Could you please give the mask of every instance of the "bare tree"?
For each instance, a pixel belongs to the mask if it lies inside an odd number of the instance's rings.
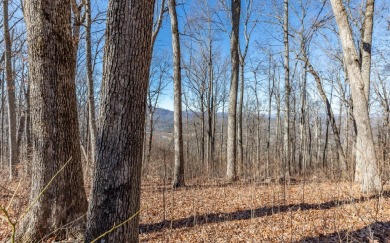
[[[284,155],[283,160],[284,162],[282,166],[283,178],[289,177],[289,170],[291,161],[290,160],[290,92],[291,88],[290,83],[290,79],[289,56],[289,8],[288,3],[289,5],[289,0],[284,0],[284,22],[283,26],[284,40],[284,72],[285,86],[284,109]]]
[[[307,58],[306,57],[305,61],[307,64],[307,71],[311,74],[312,74],[315,80],[318,92],[319,92],[320,96],[324,103],[326,110],[328,118],[327,123],[330,123],[332,129],[337,151],[340,161],[340,168],[341,172],[345,177],[345,173],[347,170],[347,165],[344,151],[341,142],[339,131],[337,126],[335,117],[332,109],[331,104],[326,95],[318,72],[315,70]]]
[[[243,105],[244,98],[245,80],[245,66],[246,58],[248,53],[250,41],[253,31],[257,25],[258,19],[251,19],[254,11],[253,4],[253,0],[245,0],[245,15],[243,19],[244,30],[243,33],[245,41],[244,49],[239,48],[240,72],[240,89],[238,113],[238,120],[237,124],[238,128],[237,134],[238,150],[238,163],[239,173],[243,173],[243,157],[244,153],[243,148]]]
[[[8,104],[8,127],[9,135],[8,133],[9,145],[9,170],[10,168],[9,178],[12,179],[15,174],[15,166],[19,159],[18,152],[16,136],[16,116],[15,93],[15,82],[13,77],[12,62],[12,46],[10,33],[9,22],[9,12],[8,14],[9,0],[3,0],[3,29],[4,33],[5,55],[5,70],[7,86]]]
[[[173,188],[181,187],[185,185],[184,178],[184,164],[183,147],[182,114],[182,101],[181,97],[182,93],[181,80],[181,61],[180,42],[176,9],[176,0],[168,0],[168,5],[171,22],[172,42],[173,55],[174,83],[174,138],[175,158],[174,167]]]
[[[377,160],[371,125],[368,108],[368,102],[366,95],[364,81],[357,51],[355,47],[354,41],[347,13],[343,3],[341,0],[331,0],[331,4],[334,12],[339,30],[340,40],[343,48],[345,65],[348,73],[352,95],[354,116],[356,120],[357,130],[356,159],[356,170],[355,179],[362,183],[362,192],[381,190],[381,180],[378,169]],[[366,8],[366,16],[370,15],[371,10],[374,11],[368,6]],[[374,4],[374,0],[366,2],[369,6],[370,3]],[[363,31],[369,31],[369,27]],[[367,36],[369,33],[365,33]],[[364,64],[365,60],[362,61]],[[365,44],[370,45],[370,43]],[[370,20],[365,21],[369,22]]]
[[[228,111],[228,127],[227,150],[227,172],[226,177],[228,181],[233,181],[237,180],[237,159],[236,154],[237,148],[236,144],[237,138],[237,99],[238,93],[239,71],[239,30],[241,7],[241,0],[231,0],[231,15],[232,29],[230,43],[230,48],[232,68]]]
[[[96,133],[97,135],[96,120],[95,102],[94,91],[93,69],[92,58],[93,60],[92,53],[91,28],[92,26],[92,17],[91,0],[82,0],[84,1],[86,16],[86,24],[85,22],[86,28],[85,32],[86,38],[86,66],[87,72],[88,94],[88,119],[90,140],[91,156],[90,154],[92,168],[94,166],[95,162],[94,163],[96,151]],[[88,165],[86,167],[85,171],[89,171]]]

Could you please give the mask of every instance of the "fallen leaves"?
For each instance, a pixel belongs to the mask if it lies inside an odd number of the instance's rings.
[[[199,181],[187,182],[188,186],[182,189],[172,190],[167,183],[155,179],[148,181],[143,181],[141,202],[143,210],[140,215],[140,241],[145,242],[341,242],[387,242],[390,238],[390,194],[387,190],[382,197],[368,196],[361,195],[359,185],[348,183],[329,183],[313,181],[305,184],[289,185],[285,191],[282,185],[259,185],[255,183],[241,182],[234,184],[225,184],[221,181]],[[28,203],[29,185],[25,183],[17,194],[9,210],[11,217],[18,217]],[[17,186],[17,182],[2,184],[7,190],[0,190],[0,204],[6,205]],[[4,220],[0,219],[0,242],[4,241],[9,236],[10,228]],[[390,189],[387,185],[386,190]]]
[[[390,204],[386,193],[382,199],[375,197],[364,197],[360,194],[359,186],[349,183],[315,183],[288,186],[286,192],[281,185],[258,185],[251,183],[239,183],[235,185],[227,185],[208,182],[201,185],[191,185],[186,189],[174,190],[156,185],[159,189],[145,188],[142,193],[142,204],[154,209],[143,211],[141,215],[140,239],[144,242],[258,242],[262,241],[273,242],[321,242],[325,241],[332,242],[345,241],[348,237],[352,241],[360,242],[370,240],[378,240],[382,243],[390,237]],[[160,216],[164,214],[165,209],[166,220],[162,221]],[[162,199],[163,190],[166,196],[165,204]],[[374,230],[376,234],[368,233],[369,229]]]

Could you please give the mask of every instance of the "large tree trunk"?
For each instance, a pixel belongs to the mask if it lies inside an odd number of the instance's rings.
[[[345,64],[347,69],[352,95],[354,116],[356,120],[357,129],[356,160],[356,179],[362,183],[362,191],[366,192],[371,191],[377,191],[381,189],[381,180],[378,168],[376,155],[368,108],[368,103],[364,89],[364,82],[359,63],[358,55],[355,47],[351,29],[346,10],[341,0],[331,0],[333,11],[339,28],[339,32],[344,54]]]
[[[24,5],[27,30],[27,36],[29,60],[29,80],[31,84],[31,105],[33,150],[32,167],[32,181],[30,201],[30,205],[35,202],[26,217],[18,234],[18,239],[22,242],[37,242],[43,238],[55,235],[56,239],[60,239],[73,230],[78,231],[84,224],[84,215],[87,208],[87,204],[82,175],[79,130],[77,116],[77,108],[75,88],[75,64],[73,43],[72,39],[70,1],[61,0],[26,0]],[[41,192],[58,171],[57,176],[39,198]]]
[[[9,141],[9,167],[10,171],[9,178],[12,179],[15,174],[15,166],[19,160],[18,155],[18,151],[16,137],[16,119],[15,96],[15,83],[13,77],[12,65],[11,61],[12,57],[12,47],[9,28],[9,21],[8,10],[9,0],[3,0],[3,28],[4,32],[5,54],[5,70],[7,86],[8,102],[8,127],[9,133],[8,137]]]
[[[237,121],[237,98],[238,92],[239,70],[239,52],[238,48],[239,42],[239,29],[241,4],[241,0],[231,0],[232,33],[231,34],[230,47],[232,68],[230,89],[228,111],[228,127],[227,150],[227,172],[226,177],[228,181],[233,181],[237,180],[236,155],[237,148],[236,144],[237,136],[237,129],[236,125]]]
[[[183,152],[182,119],[181,79],[181,63],[180,40],[179,36],[177,16],[176,11],[176,0],[169,0],[168,5],[171,22],[172,41],[174,73],[174,146],[175,150],[173,187],[181,187],[185,185],[184,178],[184,159]],[[204,137],[204,134],[201,135]],[[203,152],[204,155],[204,149]]]
[[[104,57],[102,95],[100,105],[100,114],[98,126],[93,186],[91,190],[90,203],[88,211],[85,241],[90,242],[113,227],[128,220],[128,222],[111,233],[101,238],[99,242],[138,242],[138,232],[140,201],[141,168],[142,162],[147,91],[151,58],[151,39],[154,1],[120,0],[111,0],[108,7],[107,18],[106,43]]]

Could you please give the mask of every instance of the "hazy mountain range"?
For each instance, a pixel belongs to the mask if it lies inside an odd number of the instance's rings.
[[[154,114],[155,126],[155,130],[161,132],[172,132],[173,130],[174,113],[173,111],[161,108],[157,108]],[[189,111],[188,112],[188,119],[192,121],[193,118],[198,116],[195,112]],[[182,115],[183,119],[183,123],[185,123],[187,116],[187,112],[183,110]],[[218,113],[218,118],[222,117],[222,113]],[[227,113],[225,113],[225,118],[227,118]],[[207,114],[205,114],[206,118],[207,120]]]

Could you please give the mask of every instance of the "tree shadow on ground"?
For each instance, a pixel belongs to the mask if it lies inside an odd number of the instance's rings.
[[[322,235],[315,237],[308,237],[301,240],[298,242],[305,243],[317,243],[327,242],[331,243],[342,242],[358,243],[363,242],[378,242],[385,243],[390,242],[390,221],[385,222],[376,222],[365,227],[354,231],[349,232],[345,230],[339,232],[335,232],[327,235]]]
[[[283,186],[282,178],[279,179],[270,181],[271,182],[263,181],[254,181],[256,182],[250,180],[234,182],[220,182],[216,181],[215,183],[190,184],[182,187],[176,188],[172,188],[172,184],[170,183],[171,179],[166,181],[165,186],[160,185],[158,187],[154,182],[149,183],[145,183],[141,186],[143,191],[152,192],[173,191],[171,190],[178,191],[185,191],[197,189],[204,190],[204,189],[223,188],[234,186],[262,186],[266,187],[279,186]],[[301,182],[293,177],[287,184],[290,186],[297,185]]]
[[[267,216],[275,214],[293,211],[322,210],[326,210],[343,205],[363,202],[380,197],[375,195],[374,195],[369,197],[352,198],[347,200],[335,200],[317,204],[310,204],[304,203],[264,207],[253,209],[239,210],[234,212],[226,213],[221,212],[217,213],[205,214],[192,216],[185,218],[173,220],[167,220],[156,223],[146,224],[140,224],[139,229],[141,233],[148,233],[157,232],[163,230],[164,228],[175,229],[191,227],[213,223],[218,223],[239,220],[245,220]],[[382,194],[382,197],[386,198],[390,198],[390,191],[387,191]]]

